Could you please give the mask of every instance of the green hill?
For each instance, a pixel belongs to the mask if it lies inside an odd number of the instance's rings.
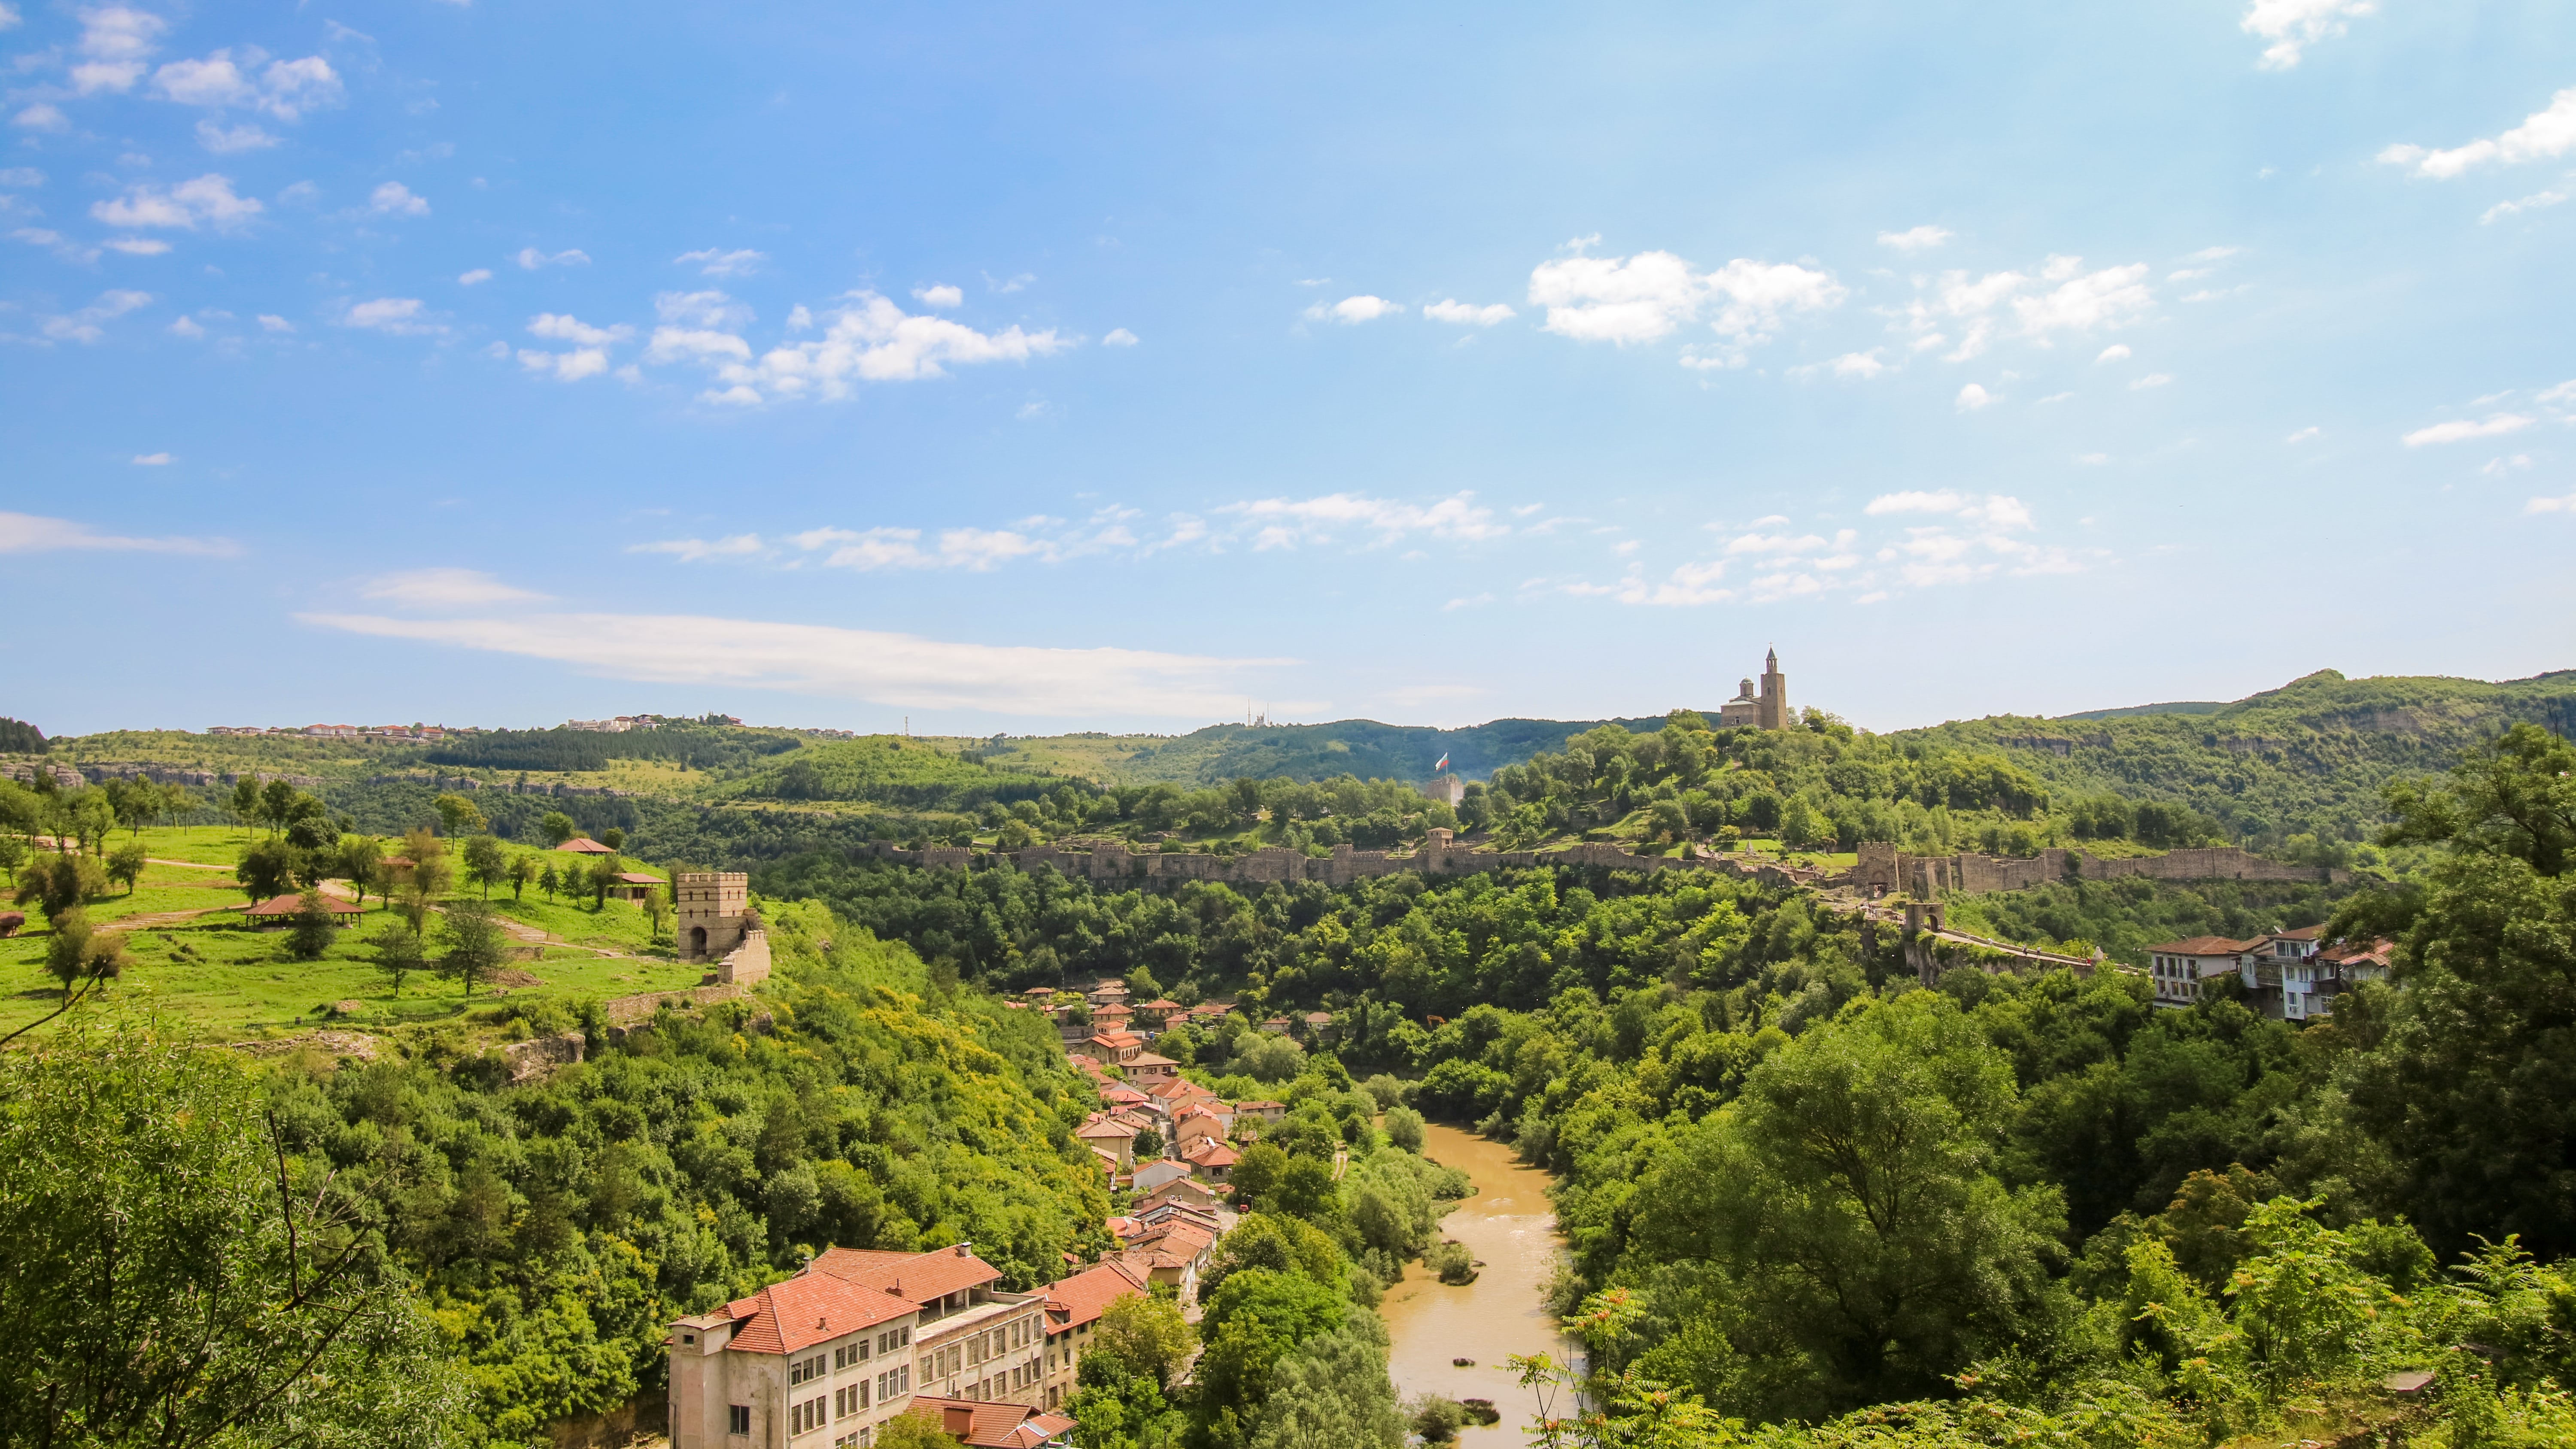
[[[1466,779],[1488,778],[1494,770],[1561,747],[1569,737],[1600,726],[1604,722],[1503,719],[1455,729],[1392,725],[1369,720],[1349,720],[1313,725],[1257,726],[1216,725],[1176,737],[1082,735],[997,739],[982,750],[995,763],[1023,761],[1069,767],[1108,783],[1216,785],[1238,778],[1286,778],[1309,783],[1348,774],[1364,779],[1425,780],[1445,754],[1451,771]],[[1641,731],[1660,727],[1660,718],[1607,721]]]

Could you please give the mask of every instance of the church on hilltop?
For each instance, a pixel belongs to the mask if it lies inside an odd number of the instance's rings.
[[[1757,694],[1755,680],[1741,680],[1738,696],[1721,706],[1717,723],[1720,728],[1747,727],[1782,731],[1791,727],[1793,718],[1787,702],[1785,676],[1780,672],[1775,647],[1767,655]]]

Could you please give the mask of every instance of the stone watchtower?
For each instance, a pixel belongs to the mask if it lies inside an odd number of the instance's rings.
[[[1757,727],[1768,730],[1784,730],[1791,727],[1792,717],[1786,694],[1785,676],[1780,672],[1775,647],[1766,653],[1765,669],[1760,679],[1760,692],[1757,704]]]
[[[677,942],[682,962],[719,961],[744,942],[747,907],[747,875],[743,873],[683,872],[676,875],[674,897]]]

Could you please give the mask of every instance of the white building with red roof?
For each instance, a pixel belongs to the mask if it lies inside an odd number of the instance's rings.
[[[849,1449],[872,1441],[876,1428],[922,1394],[1003,1404],[1019,1394],[1034,1398],[1044,1387],[1045,1312],[1042,1298],[1000,1289],[1000,1273],[960,1244],[922,1254],[830,1248],[794,1276],[716,1311],[679,1319],[669,1331],[671,1449]]]
[[[1038,1449],[1045,1445],[1068,1444],[1075,1421],[1061,1414],[1044,1413],[1031,1405],[916,1396],[906,1412],[936,1423],[944,1435],[969,1449]]]

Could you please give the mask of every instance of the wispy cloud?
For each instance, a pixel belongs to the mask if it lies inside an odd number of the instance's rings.
[[[510,585],[486,572],[458,567],[434,567],[380,574],[360,585],[361,597],[417,608],[471,608],[500,604],[544,601],[548,595]]]
[[[2047,347],[2061,334],[2114,330],[2142,319],[2155,303],[2146,263],[2136,263],[2087,271],[2080,256],[2050,256],[2034,275],[2012,270],[1977,275],[1958,270],[1916,280],[1916,296],[1890,313],[1895,329],[1913,333],[1916,351],[1950,346],[1943,360],[1963,362],[1983,354],[2001,336],[2019,337]]]
[[[766,254],[755,250],[708,248],[684,253],[674,258],[674,264],[698,266],[702,275],[723,278],[750,275],[769,259]]]
[[[221,537],[127,537],[100,533],[85,524],[70,520],[11,512],[0,512],[0,553],[27,553],[92,550],[226,557],[240,553],[238,545]]]
[[[2395,144],[2383,150],[2377,158],[2384,163],[2411,167],[2417,176],[2448,180],[2485,164],[2514,164],[2563,156],[2576,147],[2576,86],[2556,92],[2548,109],[2531,114],[2520,125],[2491,138],[2481,138],[2452,149],[2433,149],[2413,144]]]
[[[593,260],[581,249],[568,249],[550,254],[533,247],[526,247],[511,258],[521,269],[533,271],[549,266],[587,266]]]
[[[2497,203],[2480,215],[2481,225],[2491,225],[2497,221],[2531,211],[2556,206],[2570,199],[2567,193],[2551,190],[2544,190],[2519,199]]]
[[[138,291],[118,289],[103,293],[87,307],[72,313],[43,317],[40,322],[40,332],[49,340],[95,343],[103,337],[105,323],[146,306],[153,300],[151,294]]]
[[[848,397],[859,383],[910,381],[946,377],[949,367],[1030,360],[1064,351],[1077,344],[1051,329],[1031,333],[1016,325],[989,334],[941,317],[907,313],[883,295],[865,290],[845,295],[844,305],[825,314],[821,339],[778,344],[757,355],[738,329],[750,321],[750,311],[720,292],[666,293],[656,300],[665,325],[655,331],[645,357],[646,363],[694,362],[711,367],[715,385],[700,395],[707,402],[750,405],[806,398],[833,400]],[[800,307],[790,321],[813,325],[812,315]]]
[[[307,625],[359,635],[556,662],[591,675],[642,682],[778,690],[920,709],[978,710],[1018,716],[1207,719],[1238,709],[1247,681],[1297,661],[1280,658],[1224,658],[1108,647],[1068,648],[941,641],[904,634],[709,616],[596,613],[527,613],[504,618],[416,619],[361,614],[311,613],[296,616]]]
[[[1302,499],[1273,498],[1231,503],[1215,511],[1248,527],[1255,549],[1289,548],[1331,542],[1356,533],[1375,545],[1383,545],[1415,533],[1456,540],[1481,541],[1502,537],[1512,531],[1489,508],[1474,502],[1474,493],[1464,491],[1426,505],[1349,493]]]
[[[203,225],[222,232],[244,226],[265,210],[262,201],[235,194],[228,176],[211,173],[166,188],[151,182],[131,185],[123,196],[94,203],[89,210],[95,219],[116,227],[194,230]]]
[[[1517,316],[1515,310],[1506,304],[1498,303],[1481,305],[1449,299],[1423,306],[1422,314],[1427,320],[1488,328]]]
[[[1347,325],[1356,325],[1405,311],[1402,305],[1374,295],[1362,294],[1347,297],[1333,304],[1316,303],[1305,310],[1304,315],[1311,320],[1328,320]]]
[[[2522,414],[2498,413],[2481,420],[2456,420],[2424,427],[2405,434],[2401,440],[2409,448],[2457,442],[2512,433],[2532,425],[2534,419]]]
[[[351,304],[344,308],[338,319],[340,325],[358,329],[379,331],[394,335],[433,335],[443,333],[448,329],[430,315],[421,299],[385,297]]]
[[[1937,247],[1952,239],[1955,234],[1947,229],[1933,225],[1920,225],[1901,231],[1883,231],[1877,234],[1878,244],[1908,253]]]

